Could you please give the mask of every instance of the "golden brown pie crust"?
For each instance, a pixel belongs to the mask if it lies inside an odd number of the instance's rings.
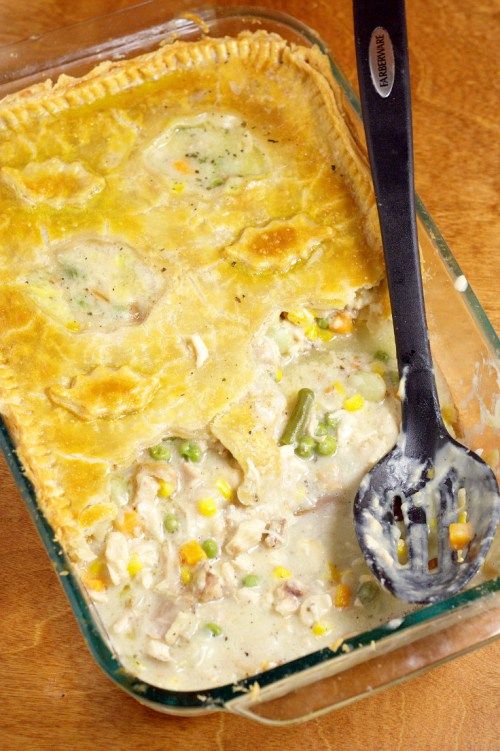
[[[274,34],[245,32],[237,37],[173,43],[132,60],[101,64],[80,80],[63,76],[6,97],[0,105],[0,406],[45,514],[73,557],[82,534],[77,517],[90,502],[109,499],[109,481],[115,472],[132,464],[141,450],[167,435],[194,436],[206,434],[215,418],[219,436],[235,428],[228,415],[248,410],[244,398],[254,379],[255,365],[252,343],[279,311],[303,305],[319,310],[352,305],[358,290],[376,286],[384,275],[375,208],[367,167],[357,148],[342,113],[338,89],[325,58],[318,49],[290,45]],[[61,244],[84,238],[103,237],[126,243],[164,280],[163,291],[143,321],[114,330],[79,329],[48,313],[27,291],[26,279],[50,260]],[[165,180],[147,155],[171,123],[209,112],[238,115],[260,145],[265,164],[260,175],[243,178],[231,194],[225,186],[199,197],[183,184]],[[202,337],[210,357],[198,368],[188,339],[196,332]],[[256,454],[263,449],[259,444],[248,448]]]

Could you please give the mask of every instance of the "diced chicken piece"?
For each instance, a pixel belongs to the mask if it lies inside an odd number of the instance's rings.
[[[196,631],[198,624],[198,619],[193,613],[182,611],[177,614],[177,615],[165,636],[165,640],[167,644],[172,645],[179,639],[184,639],[185,641],[189,641]]]
[[[151,502],[156,498],[158,490],[158,481],[143,469],[140,469],[136,476],[136,491],[134,497],[134,506],[142,502]]]
[[[221,573],[225,583],[231,587],[235,587],[238,582],[238,578],[235,570],[232,564],[226,561],[222,564],[221,569]]]
[[[263,537],[263,544],[270,548],[280,547],[286,542],[286,527],[287,523],[285,518],[279,519],[272,519],[266,526]]]
[[[264,364],[276,367],[280,361],[280,350],[276,341],[268,336],[265,336],[258,340],[258,347],[255,348],[255,353],[259,361]]]
[[[297,611],[301,605],[301,600],[305,593],[305,590],[301,583],[295,580],[288,580],[276,588],[274,592],[273,599],[274,609],[280,614],[285,616]]]
[[[300,610],[300,618],[305,625],[310,627],[316,622],[320,620],[323,615],[331,609],[332,605],[332,601],[330,595],[326,593],[321,594],[317,594],[307,597],[302,604]]]
[[[259,544],[265,529],[265,522],[260,519],[250,519],[242,522],[239,526],[237,530],[225,547],[227,553],[231,556],[236,556],[243,552],[247,551]]]
[[[168,662],[172,659],[170,654],[170,650],[168,645],[161,641],[156,639],[150,639],[147,645],[146,650],[146,654],[155,659],[164,662]]]
[[[93,601],[101,603],[107,602],[108,598],[108,595],[106,591],[102,590],[103,591],[95,590],[88,590],[88,592],[91,597]]]
[[[113,624],[112,629],[114,633],[119,634],[125,633],[129,629],[130,625],[130,619],[128,613],[125,613]]]
[[[237,495],[240,502],[244,505],[251,506],[259,502],[259,489],[261,478],[259,473],[254,463],[251,459],[247,459],[247,471],[243,480],[237,490]]]
[[[223,586],[224,582],[223,577],[214,571],[209,561],[205,561],[200,567],[197,574],[195,586],[198,597],[201,602],[206,602],[223,598],[224,593]]]
[[[113,584],[117,585],[127,581],[129,578],[128,568],[129,556],[129,551],[127,539],[121,532],[115,531],[111,531],[107,539],[105,554],[109,575]]]
[[[200,601],[205,602],[221,599],[224,595],[222,578],[218,575],[211,571],[207,571],[206,576],[205,585],[200,594]]]
[[[165,538],[165,533],[163,523],[163,519],[161,510],[158,504],[153,501],[149,501],[143,500],[136,504],[137,511],[143,522],[145,529],[157,540],[162,543]]]
[[[189,337],[189,341],[195,354],[196,368],[200,368],[206,362],[209,357],[209,352],[207,348],[205,343],[202,338],[199,334],[196,333]]]
[[[178,557],[178,552],[177,548],[172,541],[167,539],[160,548],[159,563],[159,569],[158,573],[160,580],[156,587],[157,591],[164,592],[175,591],[179,580]]]
[[[178,474],[175,468],[167,462],[157,461],[153,461],[144,463],[141,468],[143,471],[158,480],[163,480],[172,484],[176,489],[178,484]]]
[[[247,572],[252,570],[253,564],[252,558],[248,553],[243,553],[234,558],[232,564],[238,569]]]
[[[200,477],[202,470],[202,468],[199,463],[189,462],[183,462],[181,466],[181,473],[183,477],[185,486],[187,488],[191,488],[196,486],[200,481]]]

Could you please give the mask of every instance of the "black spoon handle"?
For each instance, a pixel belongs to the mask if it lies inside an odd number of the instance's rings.
[[[425,315],[415,215],[411,105],[407,39],[404,0],[354,0],[354,25],[358,75],[364,124],[376,196],[386,264],[400,375],[406,375],[405,389],[407,406],[403,411],[403,429],[407,437],[407,450],[418,455],[422,449],[422,436],[436,434],[436,428],[442,426],[437,397]]]

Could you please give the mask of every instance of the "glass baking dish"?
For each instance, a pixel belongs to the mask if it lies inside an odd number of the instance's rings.
[[[336,650],[323,649],[244,680],[205,691],[181,692],[161,689],[137,679],[119,664],[91,602],[74,576],[63,551],[38,506],[34,489],[24,474],[6,426],[0,419],[0,445],[73,609],[80,628],[94,658],[111,679],[139,701],[159,711],[180,715],[194,715],[220,710],[234,712],[270,724],[285,724],[308,719],[366,696],[422,672],[494,639],[500,629],[500,580],[491,566],[485,580],[460,594],[372,630],[349,637]],[[245,29],[263,29],[305,46],[318,45],[329,57],[333,76],[340,88],[344,109],[360,148],[364,150],[358,100],[323,42],[313,30],[284,13],[253,7],[221,8],[213,7],[187,12],[188,2],[151,0],[136,6],[16,44],[0,47],[0,97],[58,74],[82,75],[101,60],[129,57],[151,49],[166,39],[198,39],[204,32],[214,36],[234,35]],[[497,370],[495,362],[500,350],[500,342],[470,287],[460,293],[453,284],[462,271],[420,200],[417,199],[419,232],[424,268],[424,284],[432,347],[458,409],[463,436],[474,449],[494,450],[498,438],[493,427],[494,402],[497,394]]]

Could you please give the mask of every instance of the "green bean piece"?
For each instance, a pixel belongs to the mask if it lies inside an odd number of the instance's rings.
[[[255,587],[259,585],[260,584],[260,580],[258,576],[254,574],[248,574],[243,577],[242,582],[243,586],[246,587]]]
[[[174,514],[168,513],[164,519],[164,528],[168,533],[172,534],[178,531],[180,527],[180,522],[178,518]]]
[[[148,451],[151,458],[157,461],[164,461],[168,462],[171,458],[171,450],[169,446],[163,443],[150,447]]]
[[[222,629],[218,624],[211,622],[205,623],[205,627],[210,631],[213,636],[218,636],[222,634]]]
[[[279,441],[280,445],[289,445],[297,443],[300,438],[304,434],[305,428],[308,422],[314,400],[314,392],[310,389],[304,388],[299,390],[296,402],[294,407]]]
[[[199,462],[202,457],[202,452],[201,448],[198,443],[191,441],[183,441],[179,446],[179,453],[182,458],[187,461],[195,462]]]
[[[337,441],[335,437],[331,435],[326,435],[317,442],[316,446],[316,450],[319,455],[324,456],[330,456],[334,454],[337,449]]]
[[[212,559],[217,557],[219,550],[217,542],[213,539],[206,539],[201,546],[207,556],[207,558]]]
[[[368,605],[374,602],[375,599],[377,598],[381,591],[379,587],[375,582],[371,581],[366,581],[361,584],[358,590],[356,595],[363,605]]]
[[[296,455],[303,459],[308,459],[312,457],[317,446],[315,439],[310,436],[303,436],[299,441],[295,449]]]
[[[382,350],[379,350],[374,353],[374,359],[384,363],[386,363],[390,360],[389,354]]]

